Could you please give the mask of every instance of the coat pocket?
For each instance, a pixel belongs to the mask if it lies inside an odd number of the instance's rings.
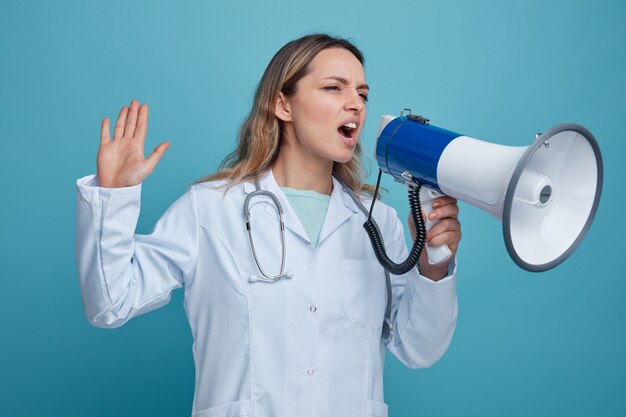
[[[376,260],[343,259],[342,263],[343,299],[343,309],[350,320],[355,327],[362,327],[375,329],[382,328],[385,313],[386,303],[386,282],[384,272],[382,268]]]
[[[208,409],[202,410],[192,415],[192,417],[252,417],[251,408],[251,400],[243,400],[234,402],[227,403]]]

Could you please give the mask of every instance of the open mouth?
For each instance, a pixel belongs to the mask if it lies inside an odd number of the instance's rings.
[[[341,135],[352,140],[354,136],[357,128],[357,127],[356,123],[352,122],[349,122],[344,125],[339,127],[338,130]]]

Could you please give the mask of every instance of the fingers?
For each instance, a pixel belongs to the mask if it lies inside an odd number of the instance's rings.
[[[433,201],[432,205],[433,209],[428,215],[428,220],[437,221],[427,232],[426,239],[430,246],[440,246],[446,244],[452,248],[456,248],[461,238],[461,225],[458,220],[459,210],[456,199],[448,196],[444,196]]]
[[[118,117],[114,131],[114,141],[123,138],[131,138],[136,137],[144,141],[145,139],[148,123],[148,108],[147,104],[139,105],[138,100],[132,100],[130,106],[123,106]]]
[[[138,116],[137,125],[135,133],[135,137],[143,142],[145,140],[148,124],[148,108],[147,104],[142,104],[139,108]]]
[[[457,219],[459,211],[456,199],[449,197],[444,197],[434,201],[432,205],[433,209],[428,215],[428,219],[433,221],[438,219],[451,218]]]
[[[458,200],[454,198],[449,196],[444,196],[438,198],[433,201],[432,206],[434,208],[442,207],[443,206],[449,204],[456,204]]]
[[[114,141],[118,140],[122,138],[124,134],[124,128],[129,110],[127,106],[124,106],[121,110],[118,116],[115,127],[114,132]]]
[[[449,204],[432,210],[428,215],[428,219],[433,221],[438,219],[451,218],[458,218],[459,209],[456,204]]]
[[[105,145],[109,143],[110,141],[110,122],[109,120],[106,116],[102,121],[101,127],[100,142],[100,146]]]
[[[133,138],[135,134],[135,129],[137,122],[139,104],[137,100],[132,100],[130,108],[124,129],[123,137],[128,138]]]
[[[146,171],[146,176],[150,174],[158,163],[164,154],[167,149],[171,146],[171,142],[163,142],[155,148],[151,154],[145,159],[146,167],[147,173]]]
[[[456,232],[446,232],[436,236],[427,243],[432,247],[440,247],[446,244],[453,254],[455,254],[458,247],[461,239],[461,235],[460,231]]]
[[[461,238],[461,224],[455,219],[447,218],[442,220],[435,224],[427,233],[426,240],[430,246],[439,246],[444,244],[451,245],[457,245]]]

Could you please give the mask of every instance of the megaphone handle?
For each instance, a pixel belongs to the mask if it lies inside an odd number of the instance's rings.
[[[432,246],[426,243],[426,249],[429,263],[432,265],[439,264],[448,260],[451,256],[451,252],[447,245],[437,246]],[[420,200],[422,208],[427,216],[432,210],[432,202],[436,199],[444,195],[428,187],[422,187],[420,190]],[[430,230],[439,220],[431,221],[426,216],[426,230]]]

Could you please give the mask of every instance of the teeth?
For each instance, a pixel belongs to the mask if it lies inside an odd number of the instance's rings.
[[[350,122],[346,124],[343,126],[349,128],[353,129],[357,129],[355,128],[357,127],[355,122]]]

